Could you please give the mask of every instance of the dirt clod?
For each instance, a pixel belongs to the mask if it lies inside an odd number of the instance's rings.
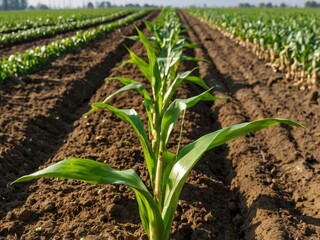
[[[187,112],[181,144],[185,145],[207,133],[235,124],[270,117],[288,118],[306,125],[306,129],[281,125],[241,137],[208,152],[191,172],[182,193],[173,224],[171,239],[181,240],[188,239],[318,239],[320,235],[319,219],[320,199],[319,193],[320,177],[320,118],[318,89],[308,94],[293,87],[281,72],[275,72],[250,52],[226,37],[217,30],[181,11],[180,16],[187,29],[191,43],[201,44],[201,48],[187,51],[190,56],[208,60],[208,62],[186,62],[181,65],[181,70],[188,70],[199,67],[194,73],[206,80],[209,86],[220,85],[213,92],[219,96],[229,96],[229,100],[200,103]],[[105,111],[99,111],[87,118],[81,118],[93,102],[100,101],[122,86],[115,81],[103,81],[107,77],[131,77],[148,85],[145,79],[134,66],[118,67],[121,61],[129,59],[124,44],[145,59],[146,55],[141,44],[124,40],[124,36],[134,35],[135,24],[143,30],[144,23],[140,20],[109,35],[102,39],[58,59],[41,70],[18,79],[9,80],[0,86],[0,142],[0,239],[146,239],[141,223],[134,193],[125,186],[96,185],[60,179],[43,179],[29,183],[10,185],[12,181],[23,174],[32,172],[71,156],[93,159],[119,169],[134,169],[150,188],[148,174],[139,142],[130,126]],[[113,99],[111,104],[124,109],[134,108],[146,123],[141,96],[135,92],[120,94]],[[177,97],[184,98],[193,96],[203,91],[190,84],[184,84],[177,90]],[[179,125],[173,132],[170,146],[174,147],[180,132]],[[155,12],[146,18],[151,21],[156,16]],[[40,234],[34,230],[38,227],[44,228]]]

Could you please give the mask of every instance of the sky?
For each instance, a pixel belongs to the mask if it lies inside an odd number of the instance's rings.
[[[236,6],[240,3],[248,3],[252,4],[257,5],[262,2],[266,3],[269,2],[279,5],[281,3],[285,3],[291,6],[303,6],[305,1],[291,0],[232,0],[179,0],[151,0],[147,1],[143,0],[106,0],[113,4],[117,4],[120,5],[130,3],[137,3],[141,5],[145,4],[145,3],[158,5],[163,6],[171,5],[177,7],[184,7],[192,5],[201,6],[205,4],[209,7],[231,7]],[[36,5],[40,2],[50,6],[57,7],[74,7],[72,8],[80,7],[87,4],[89,1],[94,3],[98,1],[96,0],[29,0],[29,5]],[[98,0],[100,2],[103,0]]]

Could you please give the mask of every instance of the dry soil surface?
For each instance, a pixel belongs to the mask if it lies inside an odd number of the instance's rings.
[[[208,62],[189,62],[182,65],[181,70],[200,67],[195,73],[202,77],[212,86],[218,85],[215,89],[215,95],[231,97],[214,103],[202,102],[188,111],[184,126],[182,145],[186,144],[205,134],[230,125],[267,117],[284,117],[306,125],[306,129],[281,125],[240,138],[208,152],[191,173],[183,190],[173,225],[171,239],[320,239],[320,152],[318,148],[320,140],[319,90],[315,89],[310,92],[302,92],[292,86],[281,73],[275,73],[249,51],[229,40],[216,30],[181,11],[180,16],[186,27],[191,41],[201,45],[200,49],[188,50],[190,56],[207,59]],[[106,38],[56,60],[39,72],[5,82],[0,88],[0,142],[0,202],[0,239],[147,239],[140,223],[137,205],[132,192],[124,186],[90,185],[76,181],[43,179],[29,183],[9,185],[16,178],[68,157],[85,157],[106,163],[118,169],[133,168],[148,185],[148,176],[138,141],[132,129],[107,111],[98,111],[85,119],[82,114],[89,110],[90,103],[102,100],[121,86],[116,81],[104,80],[105,77],[119,76],[130,77],[145,82],[138,70],[130,64],[120,68],[121,61],[129,59],[123,44],[145,57],[142,45],[123,38],[134,33],[134,24],[108,34]],[[135,108],[141,116],[145,116],[141,97],[134,92],[119,94],[111,103],[119,108]],[[177,93],[177,97],[190,97],[202,91],[196,87],[184,83]],[[179,125],[171,138],[170,145],[175,148]],[[143,22],[139,20],[135,24],[143,30]],[[156,12],[147,17],[150,21],[156,17]]]

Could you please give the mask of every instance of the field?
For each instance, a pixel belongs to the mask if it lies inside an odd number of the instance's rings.
[[[131,127],[108,111],[98,111],[87,117],[82,117],[90,108],[90,104],[104,99],[123,86],[118,82],[105,79],[118,76],[129,78],[148,84],[136,65],[122,63],[130,58],[127,48],[146,59],[148,54],[141,43],[125,37],[137,34],[135,26],[147,35],[149,34],[143,20],[155,22],[161,10],[143,11],[131,10],[108,20],[81,27],[77,30],[70,29],[44,37],[38,37],[3,46],[0,50],[0,55],[3,59],[0,76],[0,130],[0,239],[148,239],[140,220],[135,195],[130,188],[122,185],[91,185],[80,181],[42,178],[36,181],[9,185],[17,178],[48,166],[69,157],[89,158],[107,164],[116,169],[134,169],[146,184],[150,185],[149,175],[139,141]],[[190,42],[200,47],[185,50],[186,55],[208,61],[182,61],[179,67],[180,72],[195,69],[193,74],[203,78],[208,86],[216,86],[212,91],[214,95],[225,99],[201,102],[186,111],[182,133],[181,145],[185,146],[203,135],[228,126],[264,118],[286,118],[302,124],[307,128],[299,128],[283,124],[245,135],[207,152],[191,172],[183,189],[173,220],[170,239],[320,239],[320,135],[319,61],[309,71],[296,62],[296,72],[306,72],[297,79],[289,74],[292,64],[289,59],[283,60],[290,69],[275,66],[269,55],[264,57],[258,56],[263,48],[257,47],[255,52],[249,42],[229,33],[215,22],[195,10],[178,10],[178,16],[186,30],[185,34]],[[119,93],[111,101],[113,106],[126,109],[134,108],[142,118],[143,123],[147,122],[141,95],[135,91]],[[44,51],[39,56],[32,55],[36,48],[57,41],[63,45],[66,38],[75,39],[65,51],[48,48],[51,55]],[[198,86],[183,81],[175,94],[177,98],[189,98],[202,92]],[[85,12],[68,21],[79,21],[120,13],[124,10],[117,9],[112,12]],[[174,128],[169,141],[170,146],[175,145],[180,134],[180,124]],[[56,25],[61,13],[52,13],[50,24]],[[319,42],[316,36],[312,46],[317,47]],[[1,12],[0,21],[6,20]],[[26,57],[25,50],[31,60],[26,61]],[[287,10],[288,17],[294,10]],[[80,29],[87,33],[79,34]],[[30,25],[28,29],[38,28]],[[125,18],[127,22],[118,21]]]

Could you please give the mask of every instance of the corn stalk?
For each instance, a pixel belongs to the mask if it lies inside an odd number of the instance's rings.
[[[132,79],[119,77],[112,79],[121,82],[125,86],[106,98],[103,102],[93,103],[91,111],[87,115],[93,114],[97,109],[106,109],[132,126],[140,142],[150,177],[153,191],[149,192],[147,188],[139,177],[132,169],[120,171],[115,170],[104,164],[86,159],[71,158],[57,163],[35,173],[19,178],[14,182],[20,182],[42,177],[57,177],[80,180],[95,184],[123,184],[128,186],[135,192],[142,224],[150,240],[165,240],[169,239],[173,219],[181,191],[190,172],[205,152],[237,137],[280,123],[289,124],[295,126],[301,126],[300,124],[284,119],[266,119],[240,124],[222,129],[208,134],[185,146],[174,153],[167,149],[168,141],[174,126],[187,109],[195,105],[200,101],[210,101],[218,99],[210,93],[211,89],[207,86],[203,80],[195,76],[191,76],[192,71],[178,72],[180,61],[187,58],[183,53],[184,48],[187,44],[185,38],[181,36],[182,29],[176,13],[172,10],[165,10],[156,25],[145,23],[152,35],[148,37],[137,29],[138,34],[137,38],[142,42],[147,52],[148,58],[147,62],[128,49],[131,57],[130,63],[136,65],[151,86],[151,96],[144,85]],[[107,103],[116,95],[129,90],[138,92],[142,95],[148,119],[148,136],[140,117],[134,109],[119,109]],[[190,81],[204,88],[204,93],[185,99],[172,99],[175,91],[183,81]]]

